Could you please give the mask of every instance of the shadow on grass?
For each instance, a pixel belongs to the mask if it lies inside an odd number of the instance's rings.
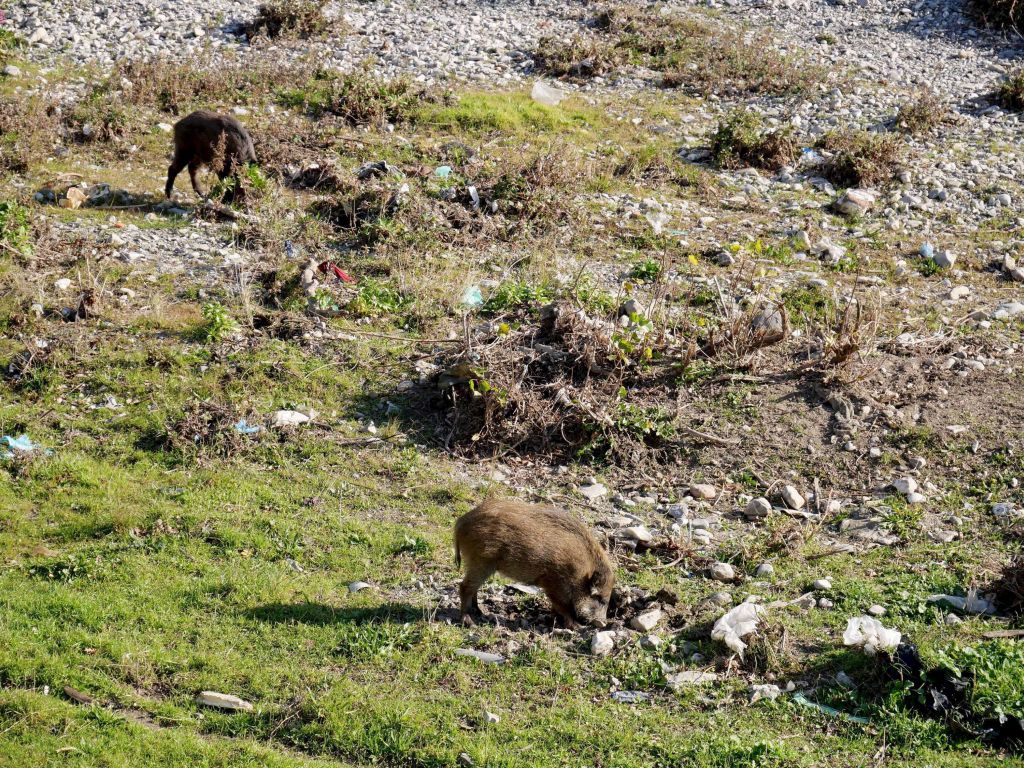
[[[403,603],[386,603],[377,607],[340,608],[320,603],[306,602],[293,604],[281,603],[272,603],[248,609],[244,612],[249,618],[268,623],[293,623],[318,625],[341,624],[401,623],[427,619],[425,609],[416,607]]]

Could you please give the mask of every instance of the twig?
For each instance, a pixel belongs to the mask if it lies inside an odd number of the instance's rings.
[[[996,630],[983,633],[983,637],[987,639],[1014,638],[1019,638],[1024,637],[1024,629],[1010,629],[1008,630]]]
[[[387,339],[399,341],[406,341],[412,343],[424,344],[428,343],[433,344],[460,344],[464,343],[464,339],[417,339],[404,336],[359,330],[349,329],[341,332]]]
[[[734,439],[729,439],[723,438],[696,430],[689,427],[684,426],[680,428],[684,435],[715,445],[723,447],[727,447],[739,445],[741,441]]]

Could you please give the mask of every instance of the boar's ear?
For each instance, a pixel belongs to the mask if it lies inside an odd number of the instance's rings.
[[[593,572],[589,578],[587,584],[592,597],[600,597],[607,582],[606,576],[599,568]]]

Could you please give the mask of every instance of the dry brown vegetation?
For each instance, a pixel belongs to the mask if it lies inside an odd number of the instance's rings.
[[[844,186],[872,186],[887,182],[892,179],[904,157],[905,147],[903,140],[898,134],[876,133],[860,130],[830,131],[816,145],[828,154],[821,171],[831,182]]]
[[[535,57],[539,70],[558,77],[587,78],[604,74],[624,65],[639,66],[660,73],[662,85],[702,94],[788,94],[807,90],[825,77],[825,69],[776,51],[769,37],[723,28],[700,16],[622,5],[601,9],[592,21],[594,32],[581,33],[567,40],[549,37],[538,42]]]

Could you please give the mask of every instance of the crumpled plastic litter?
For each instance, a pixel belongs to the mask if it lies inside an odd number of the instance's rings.
[[[10,450],[0,450],[0,458],[9,459],[13,458],[18,454],[23,454],[32,453],[41,449],[41,446],[33,442],[25,433],[17,437],[5,435],[0,438],[0,446]]]
[[[435,169],[434,175],[439,178],[444,179],[448,178],[452,170],[450,166],[443,165],[445,166],[440,166]]]
[[[326,275],[329,272],[334,274],[337,278],[346,283],[355,283],[355,279],[350,275],[339,267],[333,262],[328,260],[320,263],[318,266],[318,270]]]
[[[761,613],[765,610],[762,605],[747,602],[733,608],[717,620],[712,629],[711,634],[711,639],[723,642],[743,659],[743,652],[747,646],[741,639],[755,633]]]
[[[670,218],[668,214],[663,211],[650,211],[645,214],[645,218],[651,226],[655,236],[661,235],[665,225],[667,224]]]
[[[294,410],[278,410],[271,415],[271,424],[276,427],[282,427],[297,426],[311,421],[311,416]]]
[[[483,299],[480,287],[476,285],[474,285],[467,288],[462,295],[460,302],[461,304],[472,307],[476,307],[482,305]]]
[[[259,432],[263,428],[259,425],[251,425],[244,419],[242,419],[232,426],[238,433],[247,435]]]
[[[867,655],[874,656],[878,651],[891,652],[897,648],[902,637],[899,631],[884,627],[878,619],[868,616],[850,617],[843,635],[844,645],[852,647],[862,647]]]
[[[977,591],[973,589],[968,591],[967,597],[944,594],[932,594],[926,599],[931,603],[944,603],[959,611],[976,614],[990,614],[995,613],[995,607],[991,601],[978,595]]]
[[[868,724],[871,722],[867,718],[846,713],[832,707],[814,702],[808,699],[802,693],[798,693],[793,696],[792,700],[799,705],[816,710],[823,713],[846,720],[862,724]]]
[[[531,93],[531,98],[535,101],[546,106],[556,106],[566,97],[567,93],[560,89],[550,86],[539,80],[534,83]]]

